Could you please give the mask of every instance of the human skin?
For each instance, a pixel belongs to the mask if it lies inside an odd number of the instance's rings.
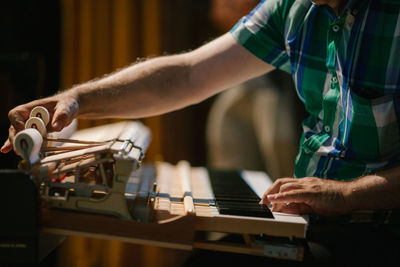
[[[349,181],[337,181],[322,179],[315,177],[307,177],[298,179],[290,178],[281,178],[275,181],[273,185],[265,192],[260,203],[268,205],[272,203],[272,211],[299,214],[309,214],[313,213],[328,216],[346,214],[356,210],[373,209],[377,210],[384,209],[392,209],[400,207],[400,199],[399,195],[400,185],[400,181],[399,177],[400,167],[397,167],[374,174],[368,175]]]
[[[239,83],[271,71],[273,67],[259,59],[244,49],[230,34],[226,34],[193,51],[181,54],[156,58],[133,65],[100,79],[81,84],[54,96],[38,100],[16,107],[9,112],[10,126],[8,139],[0,151],[6,153],[12,150],[12,144],[15,134],[22,130],[32,108],[39,105],[46,107],[49,111],[52,119],[48,127],[48,131],[59,131],[66,126],[75,118],[92,118],[90,119],[117,117],[122,118],[141,118],[166,113],[201,101]],[[321,179],[316,177],[307,177],[299,179],[287,178],[278,179],[264,194],[261,203],[272,204],[272,210],[293,213],[315,213],[323,215],[334,215],[347,213],[359,209],[388,209],[400,207],[400,180],[398,176],[400,166],[386,171],[345,182]],[[347,1],[321,1],[315,3],[325,3],[334,9]]]

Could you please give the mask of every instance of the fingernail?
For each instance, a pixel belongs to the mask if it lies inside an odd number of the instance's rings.
[[[6,153],[9,151],[5,148],[7,148],[7,146],[5,143],[1,148],[1,150],[0,148],[1,153]]]
[[[53,123],[53,127],[55,130],[59,130],[61,127],[60,128],[61,125],[59,121],[57,121]]]
[[[274,199],[275,199],[276,194],[275,196],[275,194],[270,194],[272,195],[267,195],[267,197],[269,200]]]

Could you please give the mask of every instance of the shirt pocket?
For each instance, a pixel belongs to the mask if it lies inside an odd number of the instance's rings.
[[[355,159],[367,162],[385,161],[400,153],[399,123],[400,101],[400,96],[399,92],[372,99],[368,99],[360,96],[353,92],[351,92],[346,111],[346,118],[348,122],[348,132],[345,157],[349,159]]]

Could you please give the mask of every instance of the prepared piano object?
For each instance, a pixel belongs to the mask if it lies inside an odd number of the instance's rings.
[[[115,215],[122,218],[131,218],[126,204],[125,193],[126,184],[132,172],[138,168],[150,141],[150,130],[139,122],[127,121],[80,131],[72,135],[69,139],[50,137],[46,135],[46,125],[49,121],[48,111],[43,108],[37,107],[31,111],[31,117],[26,123],[26,129],[18,133],[15,138],[14,149],[20,153],[24,160],[20,166],[31,175],[40,190],[40,196],[43,204],[47,207],[53,207]]]
[[[46,125],[49,121],[48,112],[39,107],[33,111],[24,131],[17,134],[13,147],[23,157],[18,176],[25,176],[34,187],[37,193],[41,233],[48,233],[64,235],[79,235],[185,249],[200,248],[301,260],[303,253],[302,247],[295,242],[306,237],[307,221],[305,217],[271,212],[268,207],[258,204],[261,196],[272,182],[265,173],[233,170],[212,170],[202,167],[191,167],[188,162],[182,161],[175,165],[163,162],[140,166],[151,137],[150,130],[139,122],[127,121],[78,131],[67,136],[51,136],[46,134]],[[243,238],[244,244],[228,244],[211,237],[214,233],[239,235]],[[285,238],[286,243],[269,242],[267,247],[262,241],[266,238],[276,238]],[[36,197],[32,197],[23,201],[36,201]]]

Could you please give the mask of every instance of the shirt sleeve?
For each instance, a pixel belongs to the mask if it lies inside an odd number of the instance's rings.
[[[289,10],[292,1],[274,0],[265,0],[260,2],[256,8],[248,15],[242,18],[230,31],[233,37],[242,45],[253,54],[262,60],[278,68],[290,73],[290,62],[288,54],[285,46],[284,27],[285,15]]]

